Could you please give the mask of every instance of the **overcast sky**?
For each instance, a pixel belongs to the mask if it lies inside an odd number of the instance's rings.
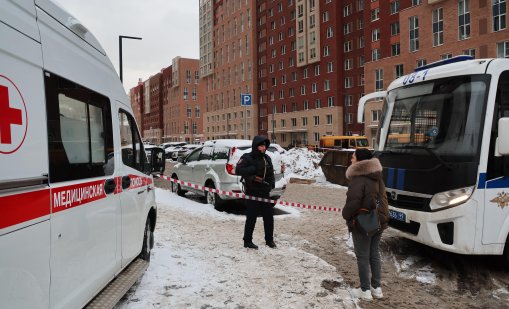
[[[54,0],[76,17],[95,35],[107,53],[118,73],[119,65],[119,58],[118,35],[142,37],[142,41],[123,39],[123,78],[126,91],[138,84],[138,78],[145,80],[157,73],[164,67],[171,65],[173,57],[179,57],[199,59],[199,0],[150,0],[146,1],[124,0]]]

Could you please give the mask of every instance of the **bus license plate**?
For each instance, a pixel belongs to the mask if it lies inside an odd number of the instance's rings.
[[[406,215],[404,213],[397,211],[389,209],[389,212],[390,216],[392,219],[404,222],[406,222]]]

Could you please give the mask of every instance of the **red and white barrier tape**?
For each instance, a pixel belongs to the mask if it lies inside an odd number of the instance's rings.
[[[197,189],[215,193],[234,197],[242,199],[246,199],[264,202],[277,204],[278,205],[294,207],[316,210],[325,211],[337,212],[341,212],[341,208],[326,207],[324,206],[308,205],[299,203],[287,202],[280,200],[275,200],[246,195],[246,194],[220,190],[219,189],[211,188],[188,182],[172,178],[167,176],[161,175],[160,178],[167,180],[174,183],[179,184]]]

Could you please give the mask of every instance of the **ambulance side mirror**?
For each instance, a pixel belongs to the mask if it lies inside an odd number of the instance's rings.
[[[503,117],[505,118],[500,118],[498,122],[498,136],[496,142],[495,152],[495,156],[505,156],[509,155],[509,117]]]
[[[158,173],[162,174],[164,172],[165,168],[165,154],[163,149],[161,148],[156,148],[158,147],[151,149],[151,163],[150,161],[151,167],[151,173]]]

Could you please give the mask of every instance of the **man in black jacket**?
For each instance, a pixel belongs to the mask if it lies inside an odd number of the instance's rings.
[[[275,186],[274,169],[270,157],[265,153],[271,142],[264,136],[257,136],[253,139],[252,146],[252,151],[243,155],[238,162],[236,168],[236,174],[242,176],[245,182],[245,192],[247,195],[264,198],[270,198],[270,192]],[[253,233],[258,215],[261,214],[264,222],[265,240],[267,245],[272,248],[276,248],[273,238],[274,223],[273,214],[273,208],[274,204],[270,203],[250,200],[246,200],[246,220],[244,234],[244,247],[255,249],[259,249],[252,241]]]

